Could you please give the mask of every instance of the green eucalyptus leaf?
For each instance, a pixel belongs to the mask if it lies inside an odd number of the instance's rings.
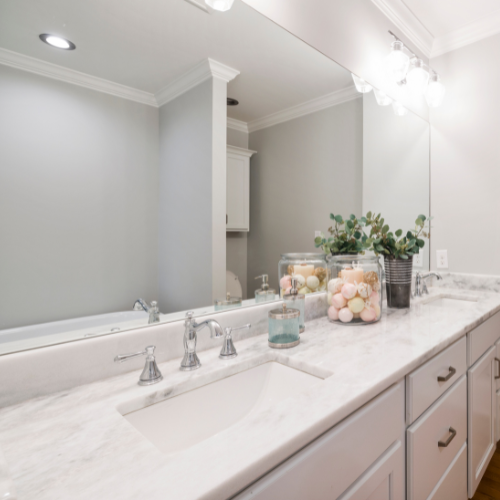
[[[415,222],[416,225],[422,227],[424,225],[424,221],[422,219],[418,218],[417,218]]]
[[[386,234],[389,230],[389,226],[388,225],[384,225],[386,226],[383,226],[381,230],[382,234]]]
[[[334,214],[330,213],[330,219],[335,220],[335,218]]]
[[[401,237],[401,236],[403,232],[401,229],[398,229],[395,233],[396,237],[399,237],[397,238]]]
[[[426,216],[424,215],[420,215],[419,214],[418,219],[421,219],[424,223],[426,219]]]
[[[340,215],[335,215],[334,218],[337,223],[342,224],[344,222],[342,216]]]
[[[409,256],[408,258],[408,255],[403,254],[399,257],[404,260],[408,260]]]
[[[316,245],[320,245],[322,242],[322,238],[320,237],[316,237],[314,241]]]

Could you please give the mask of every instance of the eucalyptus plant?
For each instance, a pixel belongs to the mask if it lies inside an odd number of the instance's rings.
[[[369,236],[365,241],[366,249],[372,251],[377,255],[382,255],[390,258],[407,260],[418,252],[425,246],[425,242],[423,238],[429,238],[430,222],[432,218],[428,218],[424,215],[419,215],[415,222],[415,228],[406,232],[403,237],[403,230],[399,229],[392,233],[381,214],[375,215],[369,211],[364,219],[366,227],[370,227],[370,232]]]
[[[315,238],[315,248],[321,248],[327,254],[337,255],[344,254],[364,254],[368,237],[364,234],[363,229],[367,220],[363,217],[359,219],[352,213],[349,218],[345,220],[339,215],[330,214],[330,219],[333,220],[333,224],[328,230],[331,236],[327,238],[323,235]]]

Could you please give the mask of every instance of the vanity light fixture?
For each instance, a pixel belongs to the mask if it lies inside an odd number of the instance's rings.
[[[363,79],[353,74],[352,73],[352,77],[357,91],[361,93],[367,93],[371,91],[373,87],[369,84]]]
[[[239,105],[239,101],[233,98],[227,97],[227,106],[235,106]]]
[[[386,71],[391,81],[398,83],[405,79],[410,65],[410,58],[404,51],[404,44],[399,40],[395,40],[391,46],[391,53],[386,57],[385,62]]]
[[[438,75],[435,73],[430,76],[428,85],[425,94],[425,98],[429,107],[437,107],[441,105],[444,98],[445,90],[445,86],[441,82]]]
[[[42,41],[53,47],[65,50],[72,50],[76,49],[76,45],[70,41],[64,38],[57,36],[49,34],[40,34],[39,37]]]
[[[393,99],[391,98],[386,94],[382,91],[374,88],[374,92],[377,103],[381,106],[387,106],[393,103]]]
[[[422,96],[424,93],[426,91],[429,79],[429,72],[425,69],[424,64],[422,60],[417,58],[413,58],[411,68],[406,77],[407,84],[408,88],[414,95],[418,96]]]
[[[399,117],[405,116],[408,112],[408,111],[402,104],[397,101],[394,101],[392,104],[393,110],[396,116],[401,116]]]
[[[222,11],[222,12],[227,11],[231,8],[234,2],[234,0],[205,0],[205,3],[210,7],[215,10]]]

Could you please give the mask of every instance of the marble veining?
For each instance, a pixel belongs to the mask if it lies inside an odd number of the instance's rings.
[[[218,500],[229,498],[397,381],[500,310],[500,294],[483,291],[473,294],[478,300],[465,309],[458,303],[442,309],[415,302],[410,310],[385,310],[381,321],[370,326],[356,327],[331,324],[324,316],[308,322],[299,346],[283,352],[270,351],[265,334],[238,340],[239,357],[225,362],[218,358],[220,347],[203,352],[203,368],[194,372],[179,372],[179,358],[159,364],[165,379],[153,387],[137,386],[140,370],[27,401],[0,410],[0,442],[20,500],[73,500],[93,498],[203,500]],[[314,370],[328,377],[321,383],[258,413],[249,415],[227,430],[173,456],[164,455],[121,416],[123,412],[141,408],[251,367],[271,359],[308,371]],[[431,297],[447,294],[470,296],[470,292],[432,288]]]
[[[432,277],[432,285],[437,287],[450,289],[451,288],[463,290],[483,291],[487,291],[499,293],[500,291],[500,276],[494,276],[473,274],[457,273],[440,273],[443,279],[444,280],[438,280]]]

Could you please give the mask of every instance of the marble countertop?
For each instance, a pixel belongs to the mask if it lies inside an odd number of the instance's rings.
[[[239,357],[224,362],[218,358],[219,348],[201,353],[202,368],[194,372],[179,372],[180,359],[159,364],[165,380],[151,387],[137,386],[139,371],[51,395],[33,399],[0,410],[0,443],[20,500],[121,499],[221,500],[232,496],[397,381],[500,310],[500,294],[483,291],[450,290],[433,288],[430,296],[447,294],[454,297],[477,298],[477,302],[440,307],[414,303],[410,310],[384,310],[382,319],[377,324],[356,327],[333,324],[322,318],[308,322],[299,346],[285,351],[277,351],[267,348],[267,335],[256,336],[237,343]],[[140,408],[225,377],[273,359],[308,372],[331,376],[309,389],[258,413],[250,414],[233,426],[197,445],[175,455],[165,455],[130,425],[116,408]]]

